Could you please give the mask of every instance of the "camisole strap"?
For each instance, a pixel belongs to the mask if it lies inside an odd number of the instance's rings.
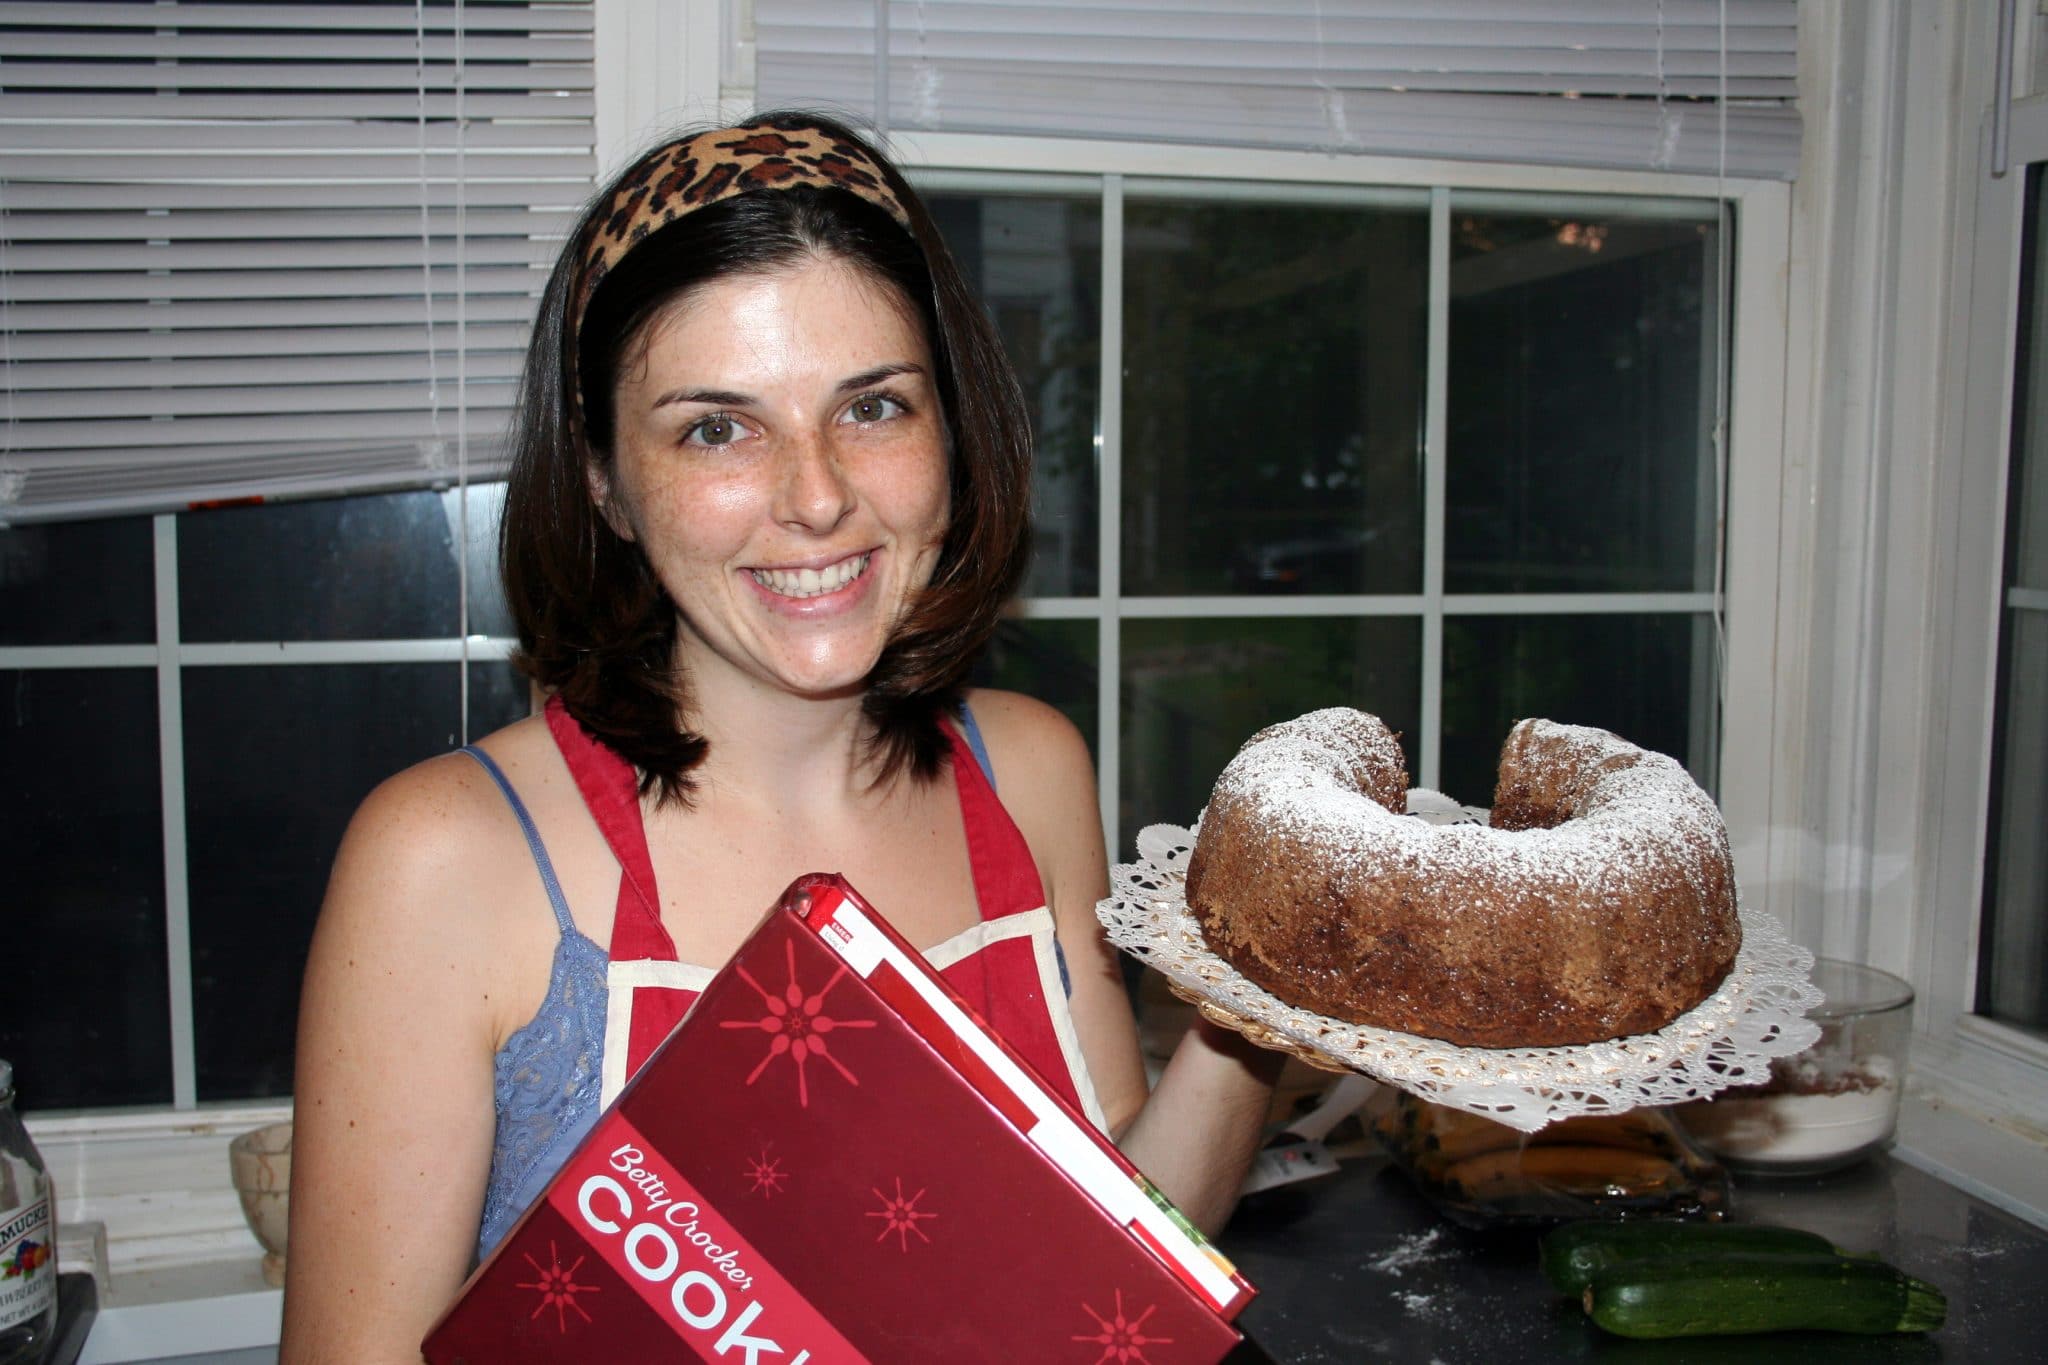
[[[963,702],[958,711],[960,727],[968,745],[992,792],[998,787],[982,733],[970,706]]]
[[[477,761],[495,782],[518,820],[549,898],[560,931],[566,936],[577,932],[564,895],[536,825],[519,795],[499,766],[485,751],[473,745],[467,745],[458,750]]]

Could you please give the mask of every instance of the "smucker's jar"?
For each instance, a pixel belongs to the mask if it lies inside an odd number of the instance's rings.
[[[14,1108],[13,1069],[10,1062],[0,1059],[0,1365],[35,1359],[55,1334],[57,1314],[57,1283],[55,1207],[47,1170]]]

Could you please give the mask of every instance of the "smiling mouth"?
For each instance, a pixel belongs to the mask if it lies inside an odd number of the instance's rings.
[[[780,596],[798,599],[815,597],[839,590],[859,577],[866,570],[872,551],[846,559],[822,569],[805,568],[796,570],[766,569],[748,570],[755,582]]]

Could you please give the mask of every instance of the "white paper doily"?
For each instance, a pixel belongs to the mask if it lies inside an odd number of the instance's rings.
[[[1184,898],[1184,876],[1195,833],[1180,826],[1152,825],[1138,834],[1139,862],[1112,868],[1112,894],[1097,907],[1112,942],[1159,971],[1181,990],[1240,1019],[1250,1020],[1309,1053],[1437,1102],[1476,1113],[1526,1132],[1567,1117],[1673,1104],[1709,1097],[1723,1088],[1767,1080],[1770,1058],[1801,1052],[1818,1040],[1818,1026],[1802,1016],[1823,1000],[1809,979],[1812,952],[1791,942],[1773,916],[1743,905],[1739,912],[1744,937],[1735,966],[1714,995],[1658,1032],[1581,1046],[1502,1049],[1473,1048],[1342,1021],[1286,1005],[1210,951]],[[1484,810],[1459,806],[1434,792],[1411,792],[1410,812],[1433,823],[1485,822]]]

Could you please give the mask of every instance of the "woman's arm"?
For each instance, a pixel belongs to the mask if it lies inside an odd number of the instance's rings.
[[[1037,859],[1072,980],[1071,1012],[1098,1097],[1121,1148],[1196,1225],[1213,1232],[1228,1219],[1258,1141],[1284,1057],[1202,1020],[1189,1029],[1148,1097],[1134,1022],[1116,956],[1094,911],[1108,891],[1107,862],[1101,831],[1092,762],[1080,733],[1059,712],[1030,699],[1002,692],[976,692],[972,706],[988,740],[1002,798]]]
[[[465,874],[464,813],[471,809],[466,758],[440,759],[394,778],[372,793],[354,818],[339,852],[311,946],[302,998],[296,1059],[294,1157],[281,1362],[285,1364],[419,1362],[419,1341],[460,1287],[473,1253],[493,1141],[492,1026],[482,961],[493,940],[475,918],[478,888]]]

